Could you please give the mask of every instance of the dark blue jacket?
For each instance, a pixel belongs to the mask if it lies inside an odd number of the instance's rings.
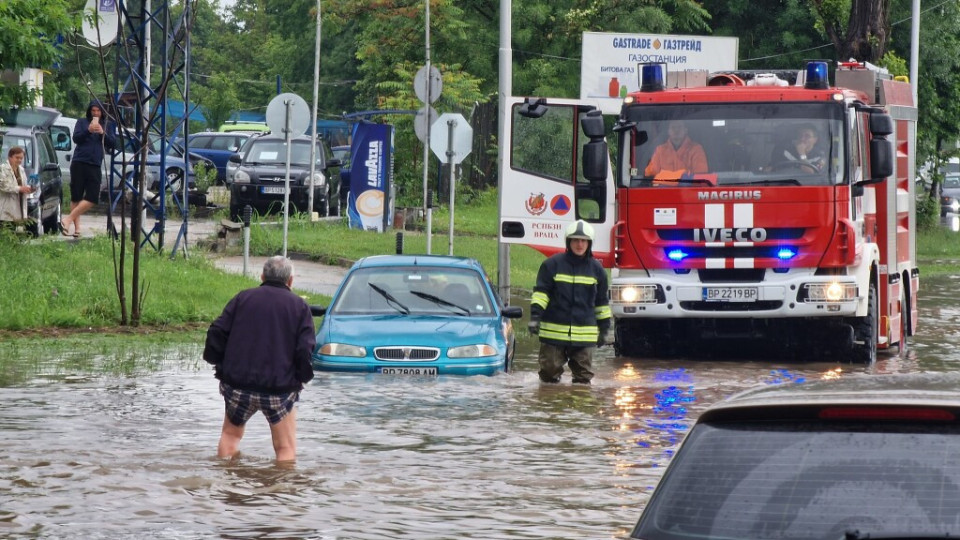
[[[258,287],[240,292],[227,304],[222,313],[208,329],[203,359],[214,365],[216,378],[235,388],[275,394],[298,391],[314,377],[311,359],[316,340],[312,314],[306,302],[282,283],[266,281]]]
[[[92,100],[89,105],[86,112],[86,117],[78,120],[74,128],[73,137],[76,147],[72,158],[73,162],[85,163],[99,167],[103,162],[105,148],[112,151],[116,148],[115,125],[108,121],[102,105],[98,100]],[[103,135],[90,133],[89,129],[92,118],[91,108],[95,106],[101,109],[101,120],[104,131]]]

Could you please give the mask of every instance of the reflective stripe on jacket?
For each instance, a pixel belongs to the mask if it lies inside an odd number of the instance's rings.
[[[611,312],[609,307],[607,277],[605,271],[597,260],[589,256],[580,257],[568,252],[549,257],[540,267],[531,302],[531,318],[541,320],[539,335],[541,341],[563,346],[592,346],[596,344],[601,329],[606,330],[610,326]]]

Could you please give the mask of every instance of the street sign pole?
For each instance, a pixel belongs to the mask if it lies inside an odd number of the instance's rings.
[[[449,186],[449,228],[448,237],[449,255],[453,256],[454,230],[455,186],[456,185],[454,155],[455,153],[453,149],[454,141],[454,131],[457,125],[457,121],[453,119],[447,120],[448,132],[448,141],[446,153],[447,159]]]
[[[293,100],[285,100],[284,103],[286,115],[286,126],[284,130],[286,147],[284,203],[283,228],[283,242],[282,253],[285,258],[287,256],[288,234],[289,209],[290,189],[290,176],[291,150],[292,142],[290,124],[290,111]]]

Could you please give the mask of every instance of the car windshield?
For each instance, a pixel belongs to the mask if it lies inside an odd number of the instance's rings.
[[[813,539],[836,540],[844,537],[845,531],[858,529],[862,537],[881,538],[893,532],[936,535],[960,533],[960,456],[956,453],[957,426],[919,427],[915,424],[867,424],[735,422],[699,425],[693,430],[646,509],[632,536],[636,538],[677,539]]]
[[[332,314],[380,314],[470,316],[490,316],[493,312],[491,300],[481,275],[474,271],[463,269],[418,266],[414,267],[387,267],[361,268],[350,273],[343,284],[340,293],[328,312]]]
[[[947,175],[944,180],[943,187],[945,189],[956,189],[960,188],[960,175]]]
[[[282,140],[256,140],[251,145],[245,155],[244,164],[265,164],[285,166],[286,162],[286,143]],[[294,166],[310,167],[310,141],[292,141],[290,164]],[[316,153],[316,159],[317,165],[322,165],[323,151],[318,141]]]
[[[30,172],[34,170],[34,148],[32,142],[32,138],[27,136],[11,134],[0,134],[0,151],[5,160],[11,147],[18,146],[25,150],[25,155],[23,165],[24,169]]]

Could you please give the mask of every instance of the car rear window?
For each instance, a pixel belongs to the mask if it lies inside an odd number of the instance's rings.
[[[919,533],[929,534],[960,533],[960,431],[952,425],[883,424],[880,430],[875,424],[806,422],[782,424],[768,423],[744,423],[700,424],[692,431],[645,510],[632,535],[639,539],[840,539],[847,530],[860,530],[860,534]]]

